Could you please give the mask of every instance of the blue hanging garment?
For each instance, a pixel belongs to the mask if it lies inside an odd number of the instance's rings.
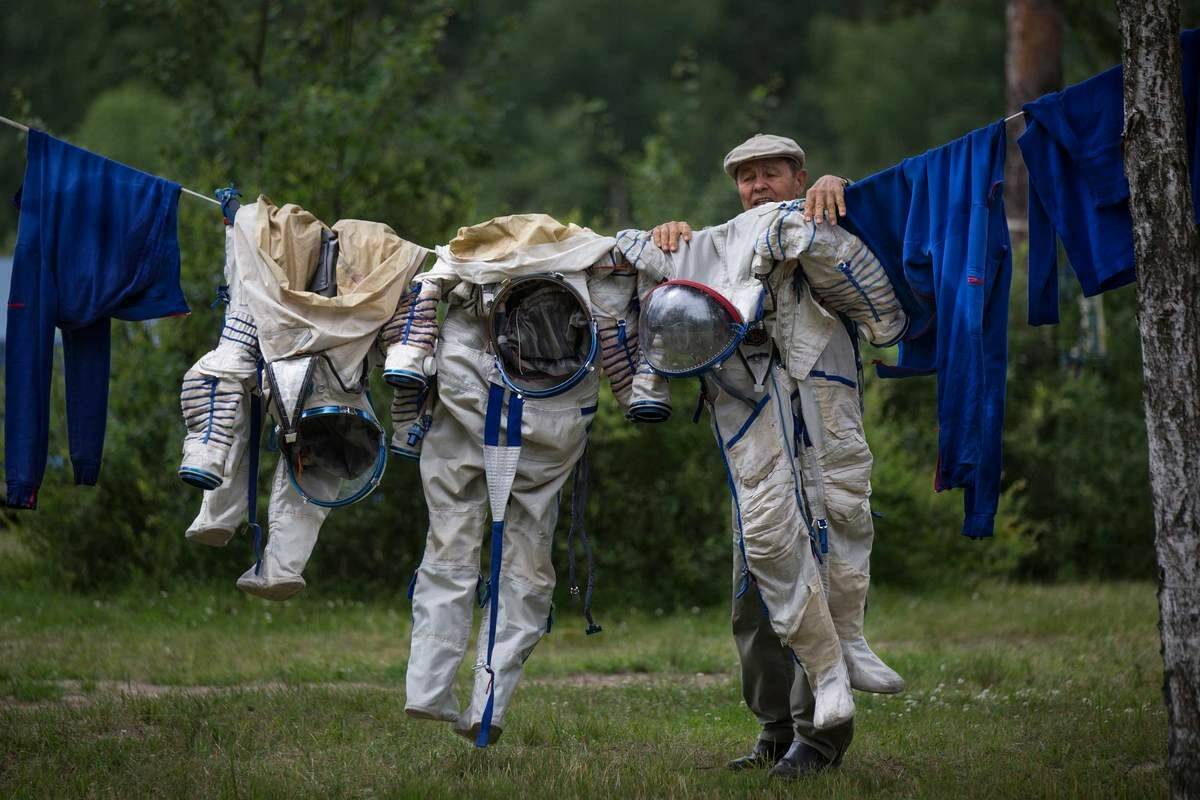
[[[846,187],[847,229],[865,241],[882,263],[914,323],[907,338],[900,343],[898,364],[876,368],[882,378],[936,373],[939,440],[935,489],[963,488],[965,515],[962,533],[973,538],[991,536],[998,502],[1006,377],[1008,292],[1011,280],[1011,258],[1003,198],[1003,178],[1006,136],[1002,120]]]
[[[1135,276],[1131,218],[1128,204],[1129,190],[1123,163],[1122,135],[1124,126],[1122,69],[1119,65],[1089,79],[1024,105],[1029,127],[1018,140],[1029,174],[1029,324],[1058,324],[1059,314],[1057,242],[1060,237],[1069,261],[1086,297],[1133,283]],[[1197,95],[1200,91],[1200,29],[1182,32],[1182,84],[1195,218],[1200,222],[1200,170],[1196,169],[1200,140],[1197,134]]]
[[[33,509],[46,466],[49,423],[50,384],[56,327],[62,330],[69,443],[76,484],[93,485],[98,480],[105,429],[110,359],[110,318],[137,321],[189,313],[180,285],[180,259],[177,236],[178,185],[122,165],[56,139],[38,130],[29,130],[26,173],[19,197],[20,213],[7,320],[5,423],[5,455],[8,507]]]

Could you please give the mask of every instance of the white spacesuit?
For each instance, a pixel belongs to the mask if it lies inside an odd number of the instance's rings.
[[[401,296],[429,251],[404,240],[380,223],[344,219],[330,228],[296,205],[275,206],[264,197],[238,208],[226,234],[226,278],[230,299],[220,343],[185,374],[181,402],[187,430],[180,476],[206,490],[200,513],[186,531],[190,540],[223,547],[250,512],[250,471],[259,443],[253,430],[260,389],[276,424],[281,453],[274,475],[268,514],[270,535],[260,561],[239,579],[238,588],[271,599],[283,600],[304,588],[302,574],[329,508],[360,500],[378,483],[386,458],[386,442],[365,393],[369,355],[384,324],[396,314]]]
[[[414,580],[412,644],[407,673],[407,713],[414,717],[451,722],[457,732],[484,746],[498,739],[525,661],[549,626],[555,578],[550,551],[558,513],[558,495],[584,451],[598,396],[597,360],[606,342],[613,348],[598,360],[610,368],[609,377],[618,400],[629,405],[637,362],[636,346],[626,335],[635,306],[635,276],[612,259],[614,240],[542,215],[516,215],[461,229],[451,244],[438,248],[438,264],[421,279],[438,287],[421,292],[445,298],[449,307],[441,326],[434,367],[421,347],[391,351],[384,372],[436,374],[437,400],[419,456],[430,521],[425,552]],[[461,709],[453,691],[454,678],[467,649],[479,579],[482,542],[491,519],[490,573],[484,619],[479,629],[473,691],[467,709]],[[659,393],[640,385],[643,398],[669,410],[661,380]]]
[[[804,667],[815,699],[813,723],[818,730],[837,726],[853,717],[851,675],[878,677],[878,672],[860,668],[852,659],[870,659],[869,668],[882,665],[862,640],[861,614],[841,613],[848,621],[841,626],[833,611],[865,597],[865,587],[844,565],[863,563],[861,544],[838,551],[842,566],[834,569],[829,546],[829,517],[840,520],[829,508],[845,511],[846,486],[869,479],[870,455],[863,440],[860,453],[847,453],[843,463],[822,462],[805,447],[810,429],[823,423],[805,424],[804,399],[822,390],[811,385],[819,360],[842,323],[815,300],[811,280],[796,265],[802,253],[813,258],[820,278],[822,265],[844,275],[820,256],[822,230],[802,244],[792,240],[789,254],[779,250],[781,230],[798,207],[786,203],[755,207],[723,225],[697,232],[673,254],[652,246],[646,232],[626,231],[618,235],[619,249],[645,276],[667,281],[643,297],[641,347],[653,366],[668,375],[700,375],[733,494],[736,550],[742,562],[742,580],[737,593],[759,592],[776,636]],[[847,314],[899,337],[907,321],[892,295],[890,305],[865,312],[846,301]],[[860,534],[862,512],[871,523],[864,493],[856,499],[855,524],[841,528]],[[767,257],[757,252],[763,244],[774,249]],[[890,296],[890,283],[879,292]]]

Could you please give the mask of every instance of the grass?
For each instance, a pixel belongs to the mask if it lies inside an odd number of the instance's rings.
[[[909,691],[893,698],[859,694],[855,741],[842,768],[795,785],[769,785],[763,773],[729,774],[722,765],[753,742],[757,727],[741,700],[726,609],[665,614],[629,612],[603,614],[604,634],[586,638],[576,611],[562,609],[555,627],[530,660],[501,744],[480,752],[440,724],[407,720],[402,710],[409,613],[403,596],[359,604],[311,592],[282,605],[252,600],[226,588],[195,586],[167,594],[129,591],[115,596],[77,596],[31,584],[0,588],[0,796],[17,798],[278,797],[564,798],[569,797],[982,797],[1165,797],[1166,729],[1153,587],[1146,584],[1092,584],[1048,587],[989,584],[974,589],[916,595],[876,590],[868,620],[868,638],[909,681]]]

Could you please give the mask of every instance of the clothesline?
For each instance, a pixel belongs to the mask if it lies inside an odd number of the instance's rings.
[[[220,202],[203,194],[182,186],[180,186],[181,191],[202,200],[219,206]],[[29,127],[23,124],[2,116],[0,116],[0,122],[23,132],[28,133]],[[1023,115],[1024,111],[1019,111],[1003,119],[1005,123]]]
[[[205,201],[219,206],[220,202],[203,194],[181,186],[181,191],[185,193]],[[2,116],[0,116],[0,122],[23,132],[28,133],[29,127],[23,124]]]
[[[184,186],[180,186],[179,191],[184,192],[214,205],[221,205],[220,201],[213,199],[206,194],[202,194],[195,192]],[[0,116],[0,121],[9,127],[16,128],[24,133],[29,133],[29,126],[21,124],[15,120],[8,119],[7,116]],[[1026,112],[1017,112],[1006,116],[1003,121],[1010,122]]]

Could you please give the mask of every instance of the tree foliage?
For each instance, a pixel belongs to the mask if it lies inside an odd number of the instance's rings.
[[[738,213],[737,199],[719,164],[729,147],[758,130],[793,134],[808,150],[810,173],[859,177],[992,121],[1004,113],[1004,8],[990,0],[836,3],[826,0],[788,9],[766,0],[582,4],[560,0],[419,0],[402,4],[357,0],[341,3],[210,0],[109,0],[97,5],[15,0],[0,8],[3,65],[0,107],[96,150],[205,191],[234,182],[247,194],[302,204],[327,221],[347,216],[385,221],[404,237],[432,246],[457,228],[500,213],[543,211],[608,232],[674,218],[711,225]],[[873,505],[880,514],[873,570],[876,580],[918,584],[988,575],[1040,578],[1149,575],[1151,530],[1134,302],[1128,291],[1105,297],[1110,334],[1108,355],[1066,359],[1078,339],[1073,280],[1063,277],[1065,319],[1057,329],[1029,329],[1024,322],[1023,258],[1018,254],[1012,309],[1004,490],[995,541],[971,542],[958,537],[962,497],[932,492],[936,416],[932,380],[880,381],[867,375],[868,435],[876,456]],[[183,370],[215,343],[222,311],[208,306],[221,272],[222,227],[213,207],[185,198],[179,227],[191,317],[143,325],[115,324],[112,394],[102,482],[92,491],[70,487],[60,389],[52,415],[51,464],[38,512],[7,518],[65,581],[88,586],[146,576],[163,583],[181,575],[235,577],[250,559],[244,538],[224,552],[186,545],[182,536],[200,498],[174,476],[183,430],[176,399]],[[592,484],[586,524],[598,545],[599,603],[692,604],[720,601],[729,592],[730,520],[724,480],[706,423],[690,424],[697,388],[685,381],[675,386],[675,416],[663,427],[630,427],[607,398],[591,438]],[[393,461],[379,490],[365,502],[330,515],[307,575],[311,580],[402,586],[423,550],[424,510],[415,465]],[[1066,75],[1079,80],[1117,58],[1111,16],[1089,14],[1082,2],[1066,2]],[[19,139],[0,135],[0,179],[15,187],[23,164]],[[0,217],[0,245],[13,236],[15,213]],[[380,384],[374,394],[382,417],[388,395]]]

